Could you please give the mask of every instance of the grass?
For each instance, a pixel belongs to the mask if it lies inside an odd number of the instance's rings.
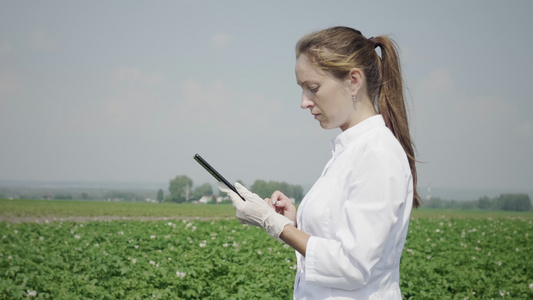
[[[160,204],[131,202],[109,202],[87,201],[68,201],[46,200],[8,200],[0,199],[0,216],[6,218],[49,217],[68,217],[72,216],[89,217],[111,216],[126,217],[193,217],[208,218],[217,217],[222,218],[233,217],[235,214],[231,205],[212,205],[184,204],[164,203]]]
[[[412,218],[425,218],[430,219],[443,218],[466,219],[475,219],[498,218],[516,218],[533,219],[533,211],[524,212],[504,211],[478,210],[456,210],[434,209],[429,209],[421,208],[419,209],[414,209],[412,213]]]
[[[211,218],[229,218],[234,217],[235,213],[231,205],[208,205],[164,203],[160,204],[135,202],[111,202],[89,201],[45,200],[10,200],[0,199],[0,218],[21,218],[70,217],[74,216],[81,217],[103,217],[107,216],[120,217],[171,217],[175,218],[188,217]],[[425,209],[414,209],[411,217],[416,218],[440,219],[445,218],[469,218],[473,219],[496,218],[518,218],[533,219],[533,212],[486,211],[480,210],[459,210]]]

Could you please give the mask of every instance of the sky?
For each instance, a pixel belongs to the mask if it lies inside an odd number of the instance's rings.
[[[428,186],[471,189],[533,190],[533,61],[530,57],[533,1],[199,1],[0,1],[0,181],[136,182],[166,183],[177,175],[188,175],[196,185],[214,181],[192,158],[198,152],[230,181],[241,180],[248,185],[257,179],[283,181],[308,187],[317,179],[331,155],[330,140],[340,133],[340,129],[323,130],[308,111],[300,108],[301,90],[294,79],[295,43],[305,34],[332,26],[348,26],[361,30],[366,37],[388,35],[399,44],[412,137],[417,151],[419,186],[424,189]]]

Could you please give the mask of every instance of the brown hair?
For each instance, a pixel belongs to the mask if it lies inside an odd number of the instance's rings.
[[[417,176],[414,149],[410,136],[407,115],[403,93],[403,83],[397,47],[394,41],[386,36],[379,36],[368,39],[363,36],[360,31],[346,27],[334,27],[312,33],[299,40],[296,46],[296,57],[304,54],[320,68],[330,73],[340,80],[344,80],[352,68],[360,68],[365,75],[366,83],[366,88],[368,95],[383,118],[387,127],[391,130],[402,146],[407,155],[413,179],[413,207],[419,207],[421,203],[417,190]],[[376,47],[381,47],[381,59],[376,51]]]

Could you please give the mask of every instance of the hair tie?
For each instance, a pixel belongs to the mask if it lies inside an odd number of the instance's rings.
[[[381,46],[381,43],[377,42],[376,41],[374,37],[372,37],[368,39],[371,43],[372,41],[372,43],[374,47],[374,49],[378,47],[379,46]]]

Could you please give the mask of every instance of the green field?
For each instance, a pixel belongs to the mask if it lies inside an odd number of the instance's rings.
[[[119,217],[169,217],[178,218],[189,217],[212,218],[223,218],[234,217],[234,211],[231,205],[210,205],[180,204],[166,203],[160,204],[136,202],[116,202],[82,201],[42,200],[0,200],[1,215],[4,219],[13,218],[62,218],[75,216],[84,217],[116,216]]]
[[[295,264],[293,250],[271,238],[260,229],[239,224],[235,219],[231,205],[149,204],[145,203],[14,200],[0,200],[0,291],[0,299],[19,299],[31,297],[46,299],[291,299]],[[531,239],[533,220],[533,213],[415,210],[413,214],[401,264],[401,286],[404,299],[533,299],[533,255]],[[98,217],[108,221],[94,221]]]
[[[117,202],[83,201],[45,200],[10,200],[0,199],[0,218],[7,220],[19,218],[42,220],[43,218],[58,219],[70,217],[100,217],[104,216],[129,217],[188,218],[192,217],[205,218],[234,218],[234,211],[231,205],[206,205],[165,203],[159,204],[135,202]],[[460,218],[478,219],[489,218],[516,218],[533,219],[533,212],[517,212],[474,210],[451,210],[429,209],[417,209],[411,214],[416,218]]]

